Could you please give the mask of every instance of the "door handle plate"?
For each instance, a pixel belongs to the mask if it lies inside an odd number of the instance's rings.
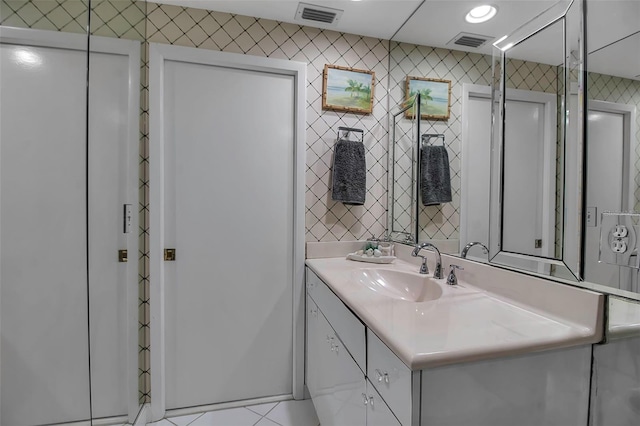
[[[125,248],[124,250],[118,250],[118,260],[120,263],[124,263],[128,261],[128,252]]]
[[[164,261],[175,261],[176,259],[176,249],[174,248],[167,248],[169,249],[164,249]]]

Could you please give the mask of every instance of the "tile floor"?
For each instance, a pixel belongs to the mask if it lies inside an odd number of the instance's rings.
[[[228,409],[175,417],[168,417],[158,422],[148,424],[148,426],[319,426],[319,421],[317,417],[311,400],[293,401],[295,400],[262,404]]]

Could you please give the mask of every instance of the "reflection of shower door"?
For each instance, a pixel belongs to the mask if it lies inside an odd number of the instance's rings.
[[[600,234],[600,214],[605,211],[635,211],[633,190],[635,186],[633,173],[635,155],[635,144],[631,143],[630,135],[634,134],[631,127],[635,114],[635,109],[626,105],[595,101],[590,101],[589,106],[587,140],[586,144],[587,168],[586,207],[596,209],[596,226],[587,223],[584,242],[585,259],[584,272],[585,280],[625,290],[631,290],[631,277],[637,277],[637,272],[628,268],[598,262]]]
[[[131,315],[137,315],[137,234],[135,217],[130,234],[123,234],[123,204],[132,203],[135,216],[137,200],[137,170],[139,43],[121,40],[92,38],[89,110],[89,161],[87,165],[87,37],[81,35],[0,27],[0,84],[2,88],[0,138],[0,245],[1,346],[0,351],[2,425],[32,425],[89,420],[89,350],[91,355],[93,415],[98,418],[127,415],[130,404],[137,406],[135,385],[137,322]],[[129,249],[129,263],[118,263],[118,249]],[[87,234],[87,211],[89,215],[89,230]]]

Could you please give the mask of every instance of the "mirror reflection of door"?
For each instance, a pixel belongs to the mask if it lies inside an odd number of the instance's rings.
[[[605,102],[591,101],[589,105],[587,135],[587,170],[586,207],[592,212],[594,220],[587,222],[585,237],[585,280],[625,290],[632,291],[637,278],[637,271],[622,267],[598,262],[600,250],[607,250],[609,247],[600,247],[600,233],[609,231],[601,228],[600,216],[603,211],[632,211],[635,207],[629,201],[634,199],[627,194],[628,188],[633,186],[633,178],[630,155],[635,149],[631,147],[630,130],[630,116],[632,112],[628,105]]]
[[[505,152],[503,226],[502,250],[544,257],[553,257],[555,242],[555,142],[554,136],[556,127],[555,112],[555,95],[544,93],[509,89],[506,109],[509,116],[505,130]],[[465,89],[464,100],[468,123],[463,136],[463,184],[461,210],[461,246],[473,241],[489,242],[489,202],[496,204],[498,200],[489,200],[489,154],[491,150],[491,103],[489,87],[476,86]],[[468,256],[483,258],[480,252]]]
[[[555,141],[547,135],[544,128],[552,123],[545,123],[545,103],[535,98],[540,97],[551,96],[551,102],[555,103],[554,95],[541,94],[537,96],[524,94],[524,100],[506,99],[505,118],[503,205],[502,250],[510,252],[546,257],[553,257],[555,208],[553,200],[555,196]]]

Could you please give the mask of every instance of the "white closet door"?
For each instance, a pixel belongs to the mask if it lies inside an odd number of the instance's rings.
[[[139,98],[139,42],[93,37],[90,57],[89,118],[89,161],[87,165],[87,36],[46,31],[0,28],[2,107],[0,131],[1,220],[0,225],[1,261],[0,265],[1,321],[2,425],[28,425],[62,423],[89,419],[89,349],[91,356],[91,388],[94,418],[120,416],[137,409],[137,169]],[[131,233],[123,233],[123,204],[132,204]],[[130,260],[126,264],[118,262],[118,249],[128,249]],[[87,204],[89,217],[89,232],[87,236]],[[87,282],[89,286],[89,311],[87,303]]]
[[[151,185],[164,185],[163,229],[165,248],[176,248],[176,260],[163,265],[165,288],[166,405],[168,409],[292,393],[293,273],[295,82],[292,76],[207,65],[205,60],[211,52],[202,51],[203,64],[193,56],[189,62],[164,60],[162,85],[163,161],[163,183],[153,181]]]
[[[0,207],[0,241],[1,329],[2,425],[34,425],[89,419],[88,315],[87,308],[85,131],[86,125],[86,51],[6,44],[0,45],[1,124],[0,129]]]
[[[89,106],[89,274],[92,398],[93,418],[127,415],[130,404],[134,412],[137,405],[137,394],[138,302],[138,202],[137,191],[139,131],[139,42],[126,40],[93,38],[90,55]],[[130,205],[131,218],[128,229],[124,229],[124,204]],[[121,248],[127,250],[128,262],[119,262],[118,252]]]

